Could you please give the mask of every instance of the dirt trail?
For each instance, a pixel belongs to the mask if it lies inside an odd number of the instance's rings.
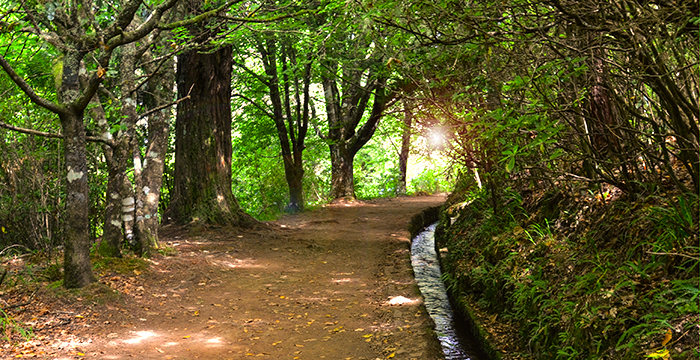
[[[445,197],[433,196],[377,200],[354,206],[337,205],[302,214],[288,216],[252,231],[224,229],[202,231],[198,234],[166,228],[162,231],[165,242],[179,251],[177,256],[154,258],[149,270],[130,277],[120,277],[102,273],[101,281],[126,293],[120,300],[101,305],[86,298],[72,305],[77,316],[72,318],[71,342],[43,339],[53,347],[50,358],[151,359],[369,359],[439,359],[443,356],[431,330],[431,321],[423,309],[410,265],[408,221],[422,209],[442,203]]]

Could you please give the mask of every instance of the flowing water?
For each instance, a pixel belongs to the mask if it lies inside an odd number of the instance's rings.
[[[475,347],[456,325],[451,305],[443,282],[441,278],[441,271],[435,248],[434,234],[436,225],[435,223],[421,232],[413,239],[411,249],[411,260],[417,282],[425,301],[426,309],[436,325],[436,332],[447,360],[477,360]]]

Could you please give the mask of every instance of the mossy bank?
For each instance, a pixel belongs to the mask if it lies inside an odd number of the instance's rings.
[[[444,207],[436,234],[436,242],[442,253],[443,277],[454,302],[462,313],[467,314],[492,359],[639,359],[644,358],[697,359],[699,355],[698,286],[698,197],[693,195],[667,194],[663,196],[626,197],[614,188],[595,191],[583,188],[545,192],[504,190],[500,195],[500,204],[495,213],[487,192],[477,189],[458,189]]]

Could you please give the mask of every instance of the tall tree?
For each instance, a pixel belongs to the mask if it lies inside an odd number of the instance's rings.
[[[389,75],[385,57],[387,39],[383,29],[370,22],[362,21],[357,24],[353,23],[354,16],[363,16],[345,8],[343,17],[336,17],[337,24],[332,24],[332,30],[324,41],[320,52],[321,74],[328,126],[327,134],[317,133],[328,143],[331,160],[331,199],[355,200],[353,172],[353,163],[355,155],[372,137],[386,107],[393,98],[393,92],[386,88]]]
[[[231,99],[232,49],[229,44],[217,47],[207,42],[210,37],[214,37],[218,30],[216,26],[209,28],[203,23],[187,29],[201,45],[178,56],[177,75],[177,90],[180,97],[189,94],[189,100],[178,103],[175,130],[175,178],[174,191],[169,211],[174,220],[183,224],[195,222],[235,225],[249,224],[253,219],[240,209],[231,189]],[[187,13],[194,17],[203,12],[204,0],[187,4]]]
[[[252,104],[274,123],[281,148],[286,180],[289,188],[289,202],[286,208],[292,212],[303,210],[304,206],[303,184],[304,168],[302,161],[309,121],[314,113],[310,90],[315,59],[313,48],[303,36],[285,32],[283,28],[290,28],[290,24],[280,24],[280,31],[265,30],[249,33],[253,44],[246,44],[257,51],[257,56],[262,64],[261,72],[257,72],[244,63],[251,58],[243,58],[236,60],[236,66],[243,70],[241,76],[253,82],[262,84],[265,93],[255,92],[252,97],[241,93],[236,94]],[[240,55],[247,56],[244,48],[236,51]],[[258,88],[254,84],[250,84],[251,89]],[[302,35],[307,30],[301,30]],[[291,22],[298,25],[298,21]]]
[[[175,82],[175,71],[173,57],[163,53],[157,49],[167,49],[168,35],[161,37],[156,44],[160,45],[146,51],[149,60],[158,55],[163,58],[160,62],[146,61],[143,65],[145,72],[152,75],[146,86],[144,97],[145,114],[148,118],[145,148],[142,152],[138,145],[134,150],[135,162],[142,165],[135,173],[136,193],[136,207],[134,223],[134,244],[136,252],[146,256],[152,248],[158,248],[158,213],[166,154],[168,149],[168,143],[172,113],[171,102],[175,95],[173,89]],[[177,100],[178,102],[187,100],[186,96]]]

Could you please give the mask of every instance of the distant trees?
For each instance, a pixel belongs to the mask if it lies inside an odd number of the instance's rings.
[[[328,131],[324,134],[318,131],[318,135],[327,142],[330,151],[331,165],[331,180],[330,199],[355,199],[353,171],[354,156],[373,136],[384,111],[394,96],[393,91],[387,88],[390,72],[386,65],[386,48],[389,44],[383,28],[369,21],[355,21],[351,18],[365,16],[357,9],[351,7],[347,9],[335,9],[338,13],[333,13],[336,25],[330,28],[320,48],[321,80],[323,87]]]
[[[236,57],[235,62],[241,87],[235,96],[243,99],[264,116],[272,120],[280,146],[285,176],[289,191],[288,211],[294,212],[303,210],[305,204],[303,183],[304,173],[303,154],[310,121],[315,114],[315,109],[312,101],[311,86],[317,66],[316,45],[313,38],[317,30],[312,15],[299,15],[276,23],[250,28],[241,36],[241,40],[236,45]],[[268,8],[260,13],[275,14],[275,8]],[[281,6],[286,12],[302,10]]]
[[[402,58],[405,70],[422,72],[431,83],[422,86],[424,104],[451,127],[451,147],[455,160],[480,169],[493,185],[508,179],[546,186],[569,180],[589,182],[593,185],[609,184],[629,193],[651,193],[657,189],[672,188],[691,193],[698,193],[698,39],[698,2],[558,1],[539,0],[503,3],[443,1],[427,4],[416,2],[387,4],[376,20],[413,36],[414,49],[424,49],[424,56]]]

